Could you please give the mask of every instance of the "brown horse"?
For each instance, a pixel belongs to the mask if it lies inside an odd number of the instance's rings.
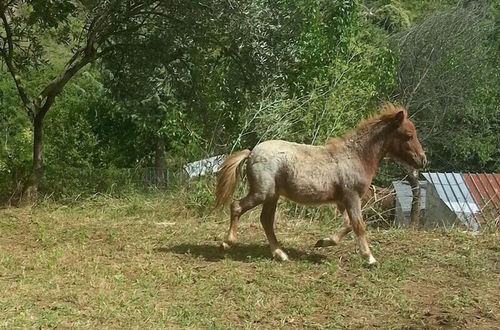
[[[413,168],[423,168],[426,163],[426,156],[417,137],[414,124],[410,121],[404,108],[386,103],[377,115],[360,123],[355,129],[338,138],[329,138],[325,146],[316,146],[300,144],[277,140],[266,141],[259,144],[252,150],[243,150],[230,154],[222,165],[219,172],[216,193],[216,208],[226,204],[232,196],[237,183],[237,171],[240,163],[247,158],[247,175],[249,186],[249,192],[247,196],[232,203],[230,209],[230,226],[226,241],[222,243],[222,248],[226,250],[236,242],[238,220],[242,214],[258,205],[263,204],[260,219],[270,245],[273,257],[284,262],[289,258],[281,249],[274,233],[274,218],[278,199],[281,196],[301,204],[313,204],[335,203],[343,215],[344,228],[332,237],[321,239],[316,243],[315,247],[324,247],[338,244],[343,237],[352,230],[357,235],[357,243],[362,256],[366,258],[369,264],[376,263],[366,240],[365,227],[361,212],[361,198],[368,191],[380,161],[386,155]]]

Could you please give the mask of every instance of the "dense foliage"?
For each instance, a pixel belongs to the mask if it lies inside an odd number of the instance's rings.
[[[277,138],[320,145],[329,136],[342,134],[377,108],[382,100],[391,100],[407,105],[416,123],[433,170],[500,172],[499,49],[499,5],[488,1],[409,1],[375,0],[355,1],[293,0],[262,1],[248,0],[222,2],[214,0],[191,1],[0,1],[3,23],[0,27],[0,199],[7,199],[20,193],[23,185],[33,173],[33,144],[36,115],[42,111],[44,124],[42,192],[59,196],[112,191],[144,176],[133,169],[154,167],[162,173],[169,169],[173,171],[186,162],[251,146],[264,139]],[[52,92],[46,92],[52,83],[69,71],[75,69],[61,87]],[[388,179],[387,168],[379,180]]]

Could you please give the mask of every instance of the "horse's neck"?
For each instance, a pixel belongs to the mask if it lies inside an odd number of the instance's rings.
[[[355,132],[349,137],[345,141],[347,148],[358,155],[366,172],[366,173],[370,180],[373,178],[381,160],[384,156],[386,152],[385,144],[385,140],[382,134],[383,127],[367,127],[362,130]]]

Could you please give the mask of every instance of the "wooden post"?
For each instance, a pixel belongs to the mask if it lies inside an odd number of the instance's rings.
[[[420,227],[420,187],[418,179],[418,171],[414,170],[410,170],[412,171],[408,171],[408,181],[412,189],[412,197],[413,195],[410,215],[410,226],[414,228]]]
[[[154,180],[156,187],[160,188],[165,186],[165,144],[163,137],[159,135],[156,136],[155,155],[155,176]]]

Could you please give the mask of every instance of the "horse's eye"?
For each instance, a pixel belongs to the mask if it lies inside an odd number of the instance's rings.
[[[413,135],[411,134],[406,134],[405,136],[407,140],[409,140],[413,139]]]

